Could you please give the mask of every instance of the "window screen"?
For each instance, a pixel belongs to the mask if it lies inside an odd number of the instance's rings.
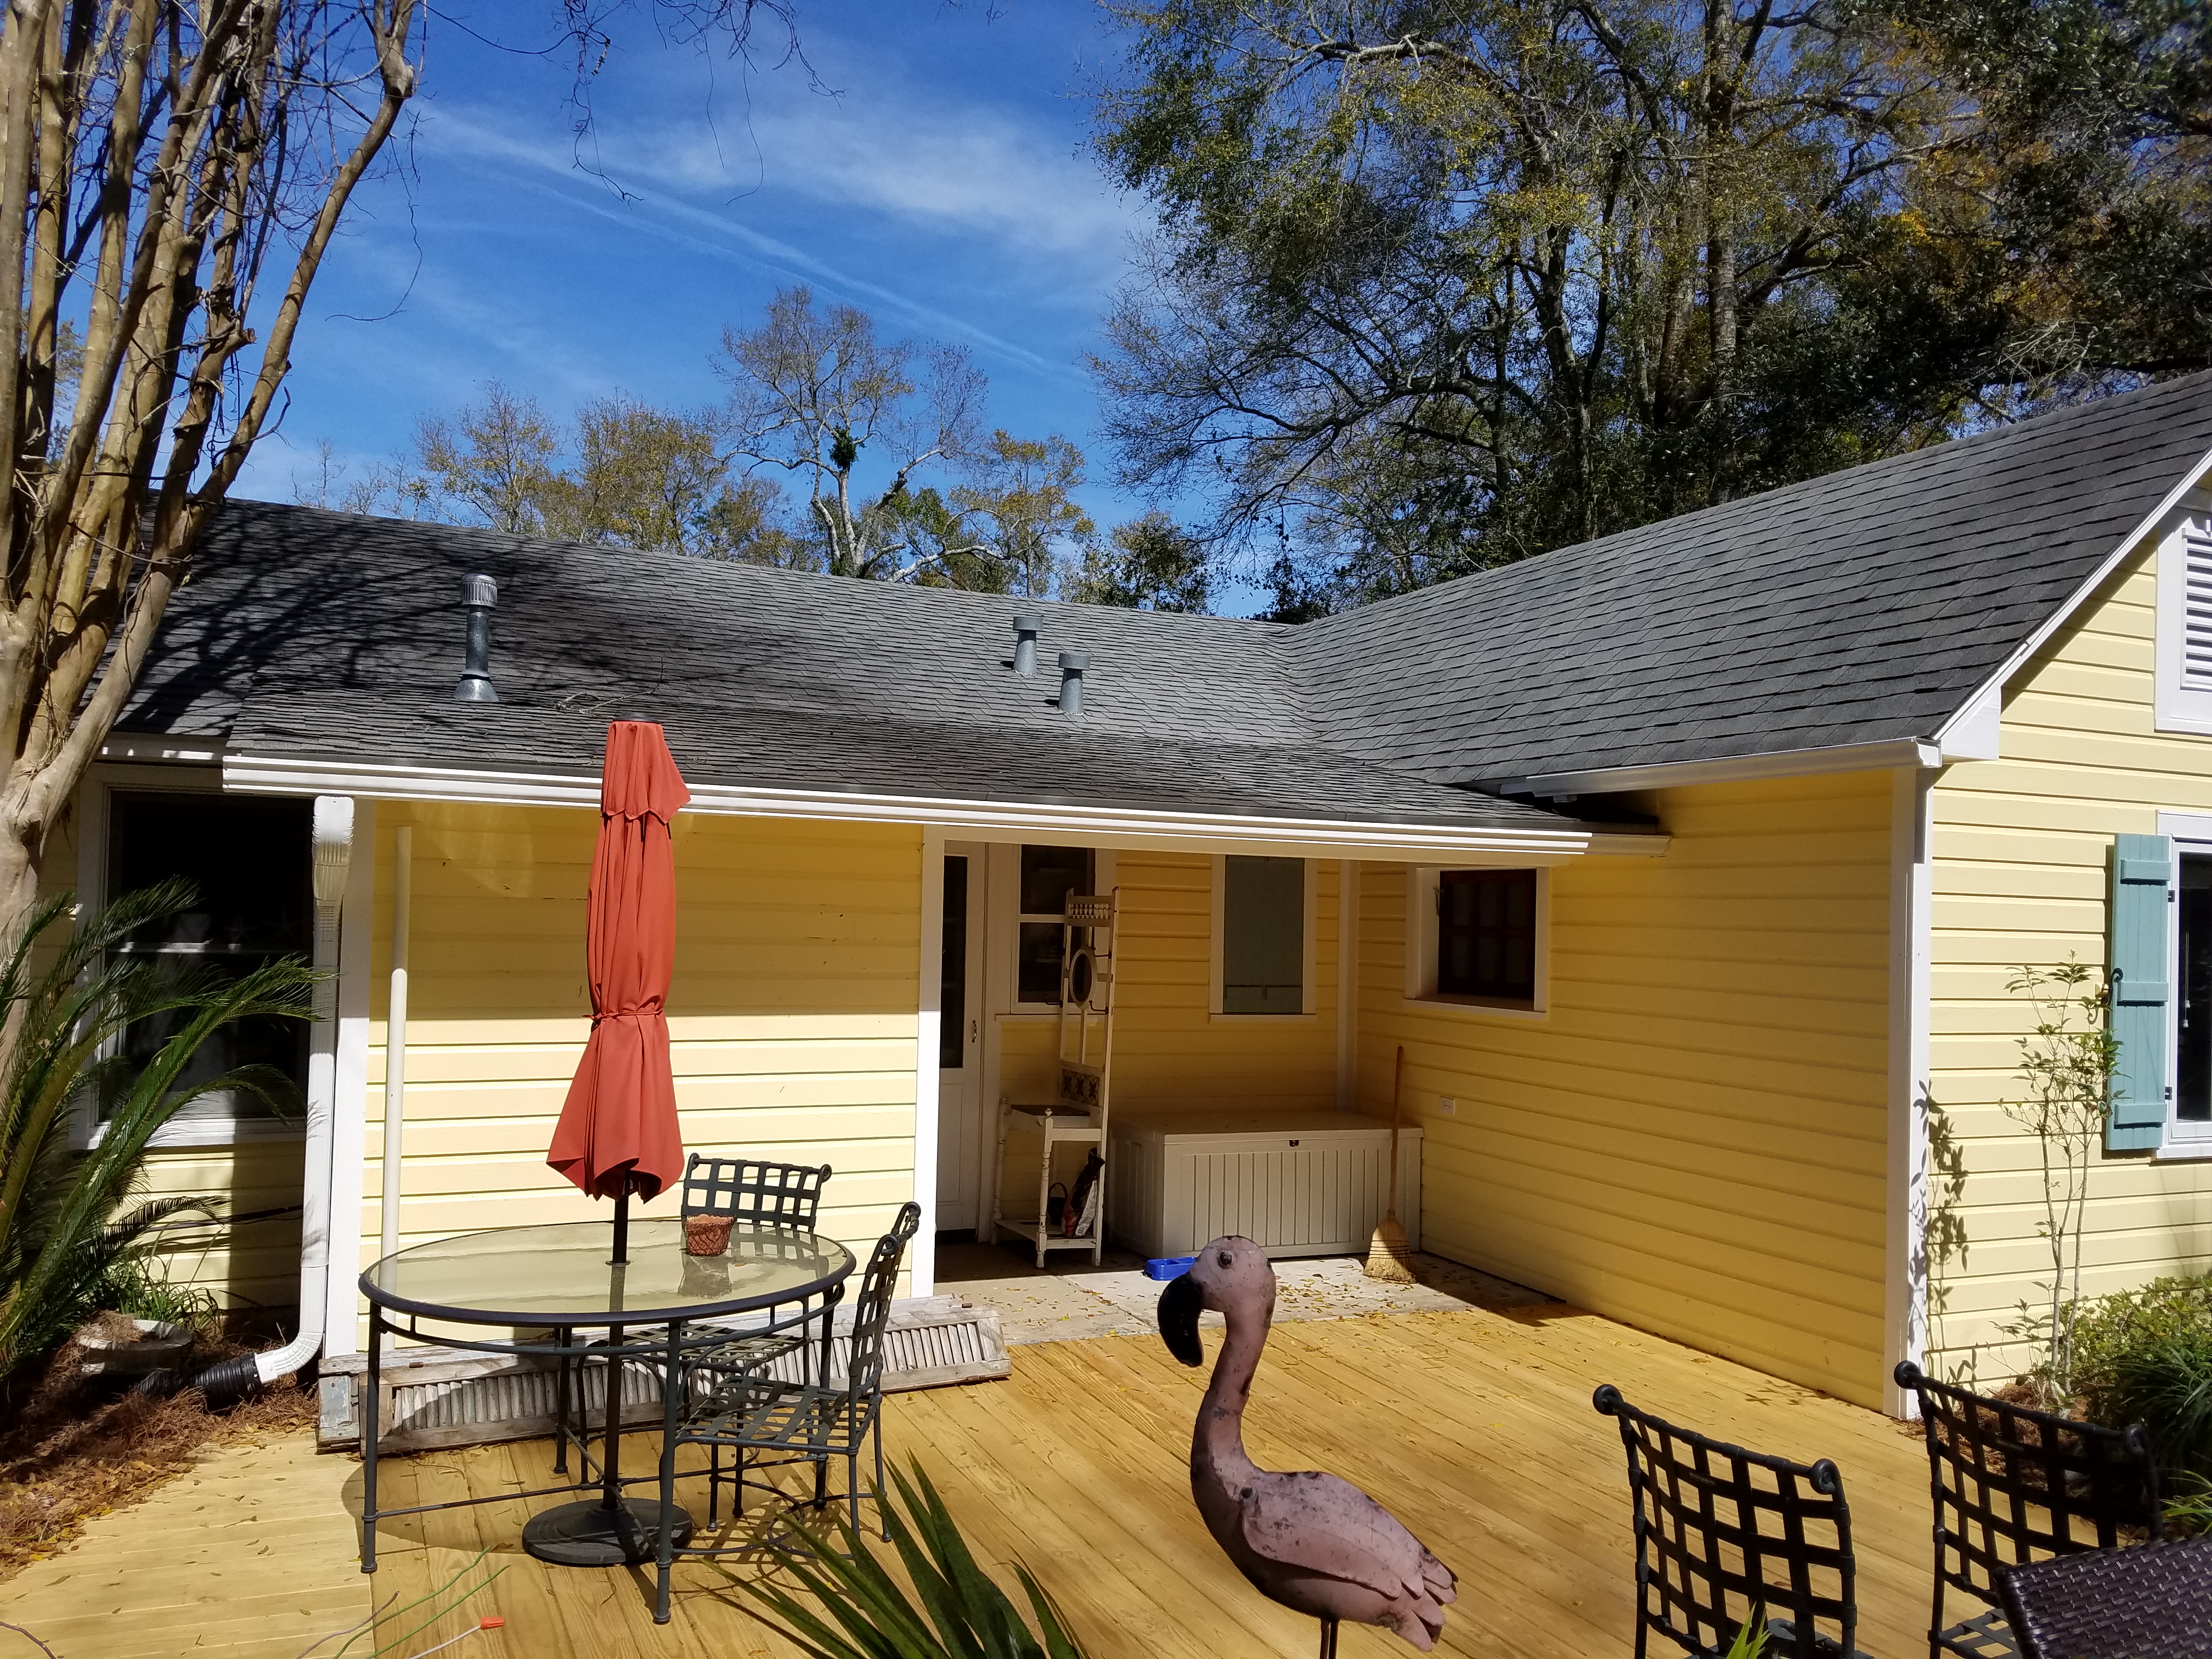
[[[1095,861],[1092,848],[1024,845],[1021,850],[1019,890],[1021,915],[1018,947],[1018,1001],[1024,1003],[1058,1004],[1062,949],[1062,919],[1068,893],[1087,894],[1095,890]],[[1088,930],[1079,930],[1078,943],[1087,942]]]
[[[312,954],[311,805],[304,801],[242,799],[209,793],[118,791],[110,799],[107,891],[111,899],[171,878],[184,877],[198,890],[191,906],[144,929],[123,948],[131,955],[152,957],[179,969],[205,966],[232,977],[279,957]],[[294,1096],[304,1087],[310,1028],[306,1021],[271,1018],[236,1023],[218,1030],[204,1043],[181,1082],[191,1085],[247,1065],[268,1065],[290,1081]],[[270,1105],[248,1091],[204,1096],[173,1121],[267,1120],[276,1114]],[[143,1020],[123,1034],[122,1054],[134,1065],[149,1059],[180,1024],[181,1015]]]
[[[2179,1121],[2212,1123],[2212,857],[2183,855],[2179,860],[2178,907],[2179,958],[2179,997],[2174,1111]]]
[[[1229,856],[1224,861],[1221,1011],[1226,1013],[1294,1014],[1303,1012],[1304,951],[1304,862],[1297,859]]]
[[[1447,871],[1440,873],[1437,896],[1438,915],[1436,989],[1437,993],[1532,1003],[1534,993],[1536,872],[1519,871]]]

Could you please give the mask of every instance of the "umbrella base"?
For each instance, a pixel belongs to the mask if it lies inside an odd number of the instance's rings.
[[[533,1516],[524,1527],[523,1545],[529,1556],[556,1565],[582,1567],[632,1565],[655,1559],[659,1532],[665,1524],[678,1549],[687,1544],[693,1530],[690,1513],[676,1504],[665,1507],[656,1500],[627,1500],[611,1510],[597,1498],[564,1504]]]

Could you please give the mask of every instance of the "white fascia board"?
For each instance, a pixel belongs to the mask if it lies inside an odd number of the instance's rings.
[[[1663,855],[1669,838],[1662,835],[1583,830],[1411,824],[1209,815],[1024,801],[987,801],[708,785],[693,785],[690,812],[927,825],[955,836],[1159,850],[1245,851],[1422,862],[1444,858],[1472,864],[1531,866],[1589,854]],[[291,795],[344,793],[358,798],[597,808],[601,787],[597,776],[489,771],[231,754],[222,757],[226,792]]]
[[[1972,722],[1985,711],[1985,699],[2000,701],[2005,686],[2088,602],[2116,570],[2137,551],[2142,544],[2212,472],[2212,451],[2208,451],[2078,586],[2067,600],[1988,677],[1936,734],[1938,743],[1947,753],[1963,752],[1954,749],[1954,731]]]
[[[1942,762],[1937,745],[1923,738],[1909,738],[1737,757],[1532,775],[1511,781],[1508,787],[1512,792],[1553,798],[1865,770],[1937,768]]]

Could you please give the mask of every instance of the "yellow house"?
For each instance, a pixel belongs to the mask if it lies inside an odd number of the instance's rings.
[[[292,1067],[309,1109],[283,1119],[216,1098],[168,1130],[155,1175],[164,1188],[222,1194],[233,1224],[179,1247],[173,1264],[236,1297],[302,1306],[303,1347],[354,1352],[355,1276],[385,1243],[592,1213],[544,1156],[588,1021],[582,921],[606,720],[660,720],[695,798],[675,827],[681,913],[671,1019],[686,1144],[832,1164],[826,1225],[864,1241],[908,1197],[925,1206],[910,1287],[931,1289],[936,1234],[991,1230],[997,1101],[1040,1086],[1052,1041],[1061,895],[1116,891],[1115,1110],[1154,1120],[1388,1109],[1401,1047],[1425,1249],[1857,1402],[1895,1407],[1894,1363],[1998,1381],[2025,1357],[2002,1328],[2048,1273],[2034,1148],[2002,1113],[2029,1009],[2004,988],[2013,964],[2115,963],[2124,1054],[2108,1142],[2092,1170],[2085,1289],[2212,1266],[2212,377],[2194,377],[1757,496],[1297,627],[900,586],[241,502],[226,510],[71,823],[77,884],[88,899],[181,869],[207,896],[167,948],[232,955],[313,950],[336,974],[330,1016],[307,1033],[240,1032],[232,1047]],[[489,702],[462,702],[465,575],[495,579]],[[391,1088],[395,897],[405,885],[404,1088]]]

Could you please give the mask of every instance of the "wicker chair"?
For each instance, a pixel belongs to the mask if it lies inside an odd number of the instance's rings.
[[[840,1338],[846,1349],[842,1377],[833,1381],[827,1355],[819,1381],[780,1382],[756,1373],[726,1375],[712,1394],[689,1408],[677,1431],[677,1443],[709,1447],[709,1527],[719,1521],[718,1488],[726,1479],[736,1488],[733,1510],[742,1512],[742,1490],[749,1471],[810,1461],[815,1467],[814,1506],[820,1510],[827,1502],[827,1468],[831,1458],[842,1456],[848,1465],[846,1491],[853,1528],[860,1528],[859,1458],[873,1435],[877,1490],[884,1487],[880,1417],[886,1331],[896,1285],[908,1243],[919,1228],[921,1206],[910,1201],[902,1207],[892,1231],[879,1240],[865,1269],[848,1337]],[[721,1468],[720,1453],[726,1448],[737,1453],[729,1472]],[[751,1545],[727,1551],[695,1550],[691,1553],[733,1553]]]
[[[1909,1361],[1895,1369],[1896,1382],[1916,1395],[1930,1463],[1934,1510],[1935,1585],[1929,1634],[1929,1659],[2006,1659],[2020,1651],[1999,1605],[2006,1571],[2043,1558],[2105,1549],[2158,1536],[2160,1512],[2156,1471],[2142,1428],[2110,1429],[1994,1400],[1928,1377]],[[1947,1589],[1962,1592],[1984,1604],[1985,1611],[1946,1626],[1944,1607]]]
[[[1594,1407],[1618,1421],[1627,1457],[1636,1550],[1636,1659],[1645,1659],[1650,1635],[1655,1632],[1698,1659],[1723,1652],[1746,1622],[1765,1616],[1770,1659],[1856,1659],[1854,1559],[1849,1514],[1839,1472],[1827,1459],[1807,1467],[1708,1438],[1637,1410],[1609,1383],[1595,1390]]]
[[[2007,1571],[2001,1591],[2022,1659],[2197,1659],[2212,1650],[2212,1538],[2197,1538],[2110,1552],[2096,1551],[2052,1557]]]

